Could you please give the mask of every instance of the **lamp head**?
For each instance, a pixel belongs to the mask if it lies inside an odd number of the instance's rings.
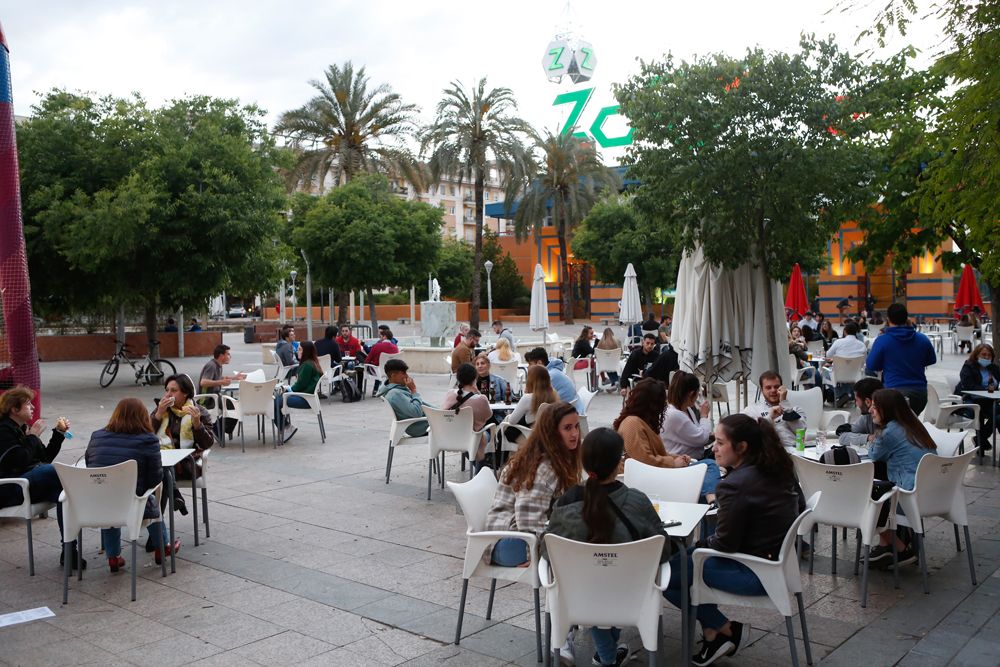
[[[493,265],[492,261],[488,260],[484,263],[484,267],[488,275],[490,274],[494,265]]]
[[[295,270],[291,270],[290,273],[291,280],[294,282],[297,276],[297,271]]]

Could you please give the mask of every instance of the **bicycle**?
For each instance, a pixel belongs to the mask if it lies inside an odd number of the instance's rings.
[[[112,383],[117,375],[120,365],[123,360],[130,365],[135,372],[135,384],[154,386],[162,386],[166,377],[176,374],[176,369],[172,362],[161,358],[151,359],[148,353],[140,357],[133,358],[129,353],[128,346],[124,341],[116,340],[116,352],[104,366],[99,379],[100,386],[105,389]],[[152,341],[154,345],[159,341]]]

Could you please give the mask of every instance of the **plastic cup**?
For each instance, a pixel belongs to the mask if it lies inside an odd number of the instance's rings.
[[[799,451],[804,451],[805,447],[806,428],[800,428],[796,430],[796,449]]]

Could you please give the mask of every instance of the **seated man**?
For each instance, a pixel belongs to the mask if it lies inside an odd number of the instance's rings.
[[[833,341],[826,353],[826,362],[831,365],[834,357],[849,358],[864,357],[867,353],[866,345],[856,337],[860,329],[855,321],[849,320],[844,327],[844,336]],[[838,383],[835,388],[835,402],[839,408],[850,399],[850,386],[846,383]],[[824,376],[827,380],[831,377],[828,370],[824,368]]]
[[[323,338],[314,341],[318,357],[329,355],[331,358],[331,364],[340,364],[342,360],[340,348],[335,339],[338,332],[337,326],[332,325],[328,325],[325,330]]]
[[[651,366],[649,366],[643,374],[643,377],[651,377],[660,381],[665,384],[669,384],[670,373],[679,370],[679,358],[677,353],[668,342],[662,342],[658,356]]]
[[[860,380],[854,384],[853,388],[856,405],[860,412],[859,417],[849,425],[844,425],[837,428],[839,444],[844,446],[867,447],[870,442],[874,440],[875,426],[870,412],[873,401],[873,394],[878,390],[883,388],[881,381],[876,378],[867,377]]]
[[[481,336],[480,332],[475,329],[469,329],[461,343],[454,348],[451,354],[451,369],[452,373],[456,373],[459,366],[465,363],[473,364],[475,354],[474,350],[478,346]]]
[[[377,367],[381,358],[381,354],[396,354],[400,351],[396,344],[392,342],[393,338],[392,331],[387,328],[379,327],[379,341],[372,346],[366,357],[365,363]],[[374,382],[373,392],[373,396],[376,395],[380,382],[377,378]]]
[[[350,326],[343,323],[340,327],[340,334],[336,340],[343,358],[356,358],[358,354],[362,352],[362,346],[358,338],[352,335]]]
[[[543,366],[548,370],[551,384],[559,396],[560,400],[570,403],[574,403],[578,397],[573,381],[564,373],[565,363],[560,359],[554,359],[550,361],[546,350],[541,347],[536,347],[524,354],[524,358],[528,366],[537,365]]]
[[[759,379],[759,385],[762,396],[761,400],[743,410],[743,414],[755,418],[765,418],[771,421],[775,428],[783,445],[787,448],[793,448],[795,444],[795,432],[799,429],[806,429],[806,417],[805,412],[801,407],[790,404],[787,400],[787,390],[783,385],[782,377],[776,372],[771,370],[763,372]],[[785,413],[789,413],[789,418],[785,419]]]
[[[389,326],[384,324],[379,324],[378,329],[379,333],[385,331],[389,332],[388,340],[390,340],[393,344],[398,346],[398,339],[393,336]]]
[[[418,418],[424,416],[423,406],[430,406],[423,401],[416,389],[415,383],[408,373],[408,365],[401,359],[391,359],[385,363],[386,383],[375,396],[384,397],[392,408],[396,419],[400,420]],[[418,437],[426,435],[429,427],[426,420],[409,425],[405,431],[408,436]]]
[[[660,355],[657,351],[657,334],[647,332],[642,339],[642,345],[631,352],[628,357],[620,378],[620,392],[623,396],[627,394],[630,386],[630,379],[641,376],[648,367],[656,362]]]
[[[26,478],[31,502],[36,503],[45,501],[57,503],[63,488],[55,470],[51,463],[58,456],[70,424],[64,417],[58,420],[47,445],[43,444],[39,437],[46,427],[42,419],[33,422],[35,392],[26,386],[17,385],[0,396],[0,478]],[[0,507],[20,504],[24,500],[21,488],[15,485],[5,484],[0,487]],[[71,550],[71,569],[86,568],[86,562],[77,551],[74,539]],[[62,504],[57,504],[57,518],[62,536]],[[61,550],[60,565],[64,562],[65,550]]]
[[[199,386],[202,393],[221,395],[221,388],[230,384],[232,382],[247,378],[245,373],[237,373],[231,376],[223,374],[223,366],[231,361],[231,347],[221,344],[216,346],[213,352],[213,358],[204,365],[199,378]],[[238,420],[227,417],[225,421],[225,433],[231,436]]]
[[[640,328],[643,333],[648,332],[658,332],[660,324],[656,319],[654,312],[648,312],[647,319],[640,324]]]
[[[295,329],[290,325],[285,324],[279,331],[279,338],[274,351],[283,367],[292,367],[282,379],[292,378],[296,373],[296,368],[298,364],[297,349],[297,345],[295,341]]]

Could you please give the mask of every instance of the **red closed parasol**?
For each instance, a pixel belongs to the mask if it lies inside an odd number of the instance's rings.
[[[985,312],[985,308],[978,287],[973,269],[970,264],[965,264],[963,270],[955,300],[955,310],[958,314],[962,314],[972,311],[974,307],[978,307],[981,313]]]
[[[786,316],[791,321],[796,321],[800,320],[808,309],[808,300],[799,264],[797,262],[793,267],[789,283],[785,303]]]

